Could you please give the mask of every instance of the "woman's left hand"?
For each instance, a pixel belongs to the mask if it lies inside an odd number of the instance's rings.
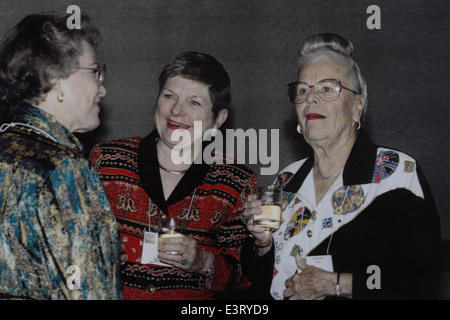
[[[306,264],[306,259],[296,256],[296,263],[301,272],[294,275],[286,280],[285,284],[287,289],[283,293],[283,295],[291,300],[321,300],[330,295],[334,295],[334,290],[336,286],[336,274],[316,267],[311,265]]]
[[[192,272],[206,274],[209,265],[213,264],[214,255],[204,250],[197,245],[197,241],[188,237],[184,236],[185,237],[167,238],[159,245],[159,253],[158,255],[161,262],[175,266],[188,272]],[[171,252],[175,251],[179,254],[171,254]]]

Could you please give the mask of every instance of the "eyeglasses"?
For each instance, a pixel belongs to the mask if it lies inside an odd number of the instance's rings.
[[[99,84],[102,84],[104,80],[105,76],[106,66],[106,64],[103,64],[102,67],[97,68],[81,67],[75,67],[73,68],[79,69],[83,69],[90,70],[94,71],[94,74],[95,78]]]
[[[348,90],[356,94],[360,94],[353,90],[343,86],[339,80],[335,79],[324,79],[311,86],[303,82],[296,81],[288,84],[287,86],[289,99],[294,104],[298,104],[302,103],[306,100],[310,93],[313,87],[315,88],[315,92],[320,99],[324,101],[329,102],[338,99],[343,88]]]

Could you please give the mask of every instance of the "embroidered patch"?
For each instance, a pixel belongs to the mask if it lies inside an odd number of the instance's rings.
[[[302,230],[303,230],[310,220],[311,216],[311,213],[309,209],[305,207],[301,207],[301,208],[295,212],[287,226],[284,235],[284,239],[287,240],[292,237],[298,234]]]
[[[301,247],[297,245],[294,245],[290,253],[291,256],[295,257],[296,255],[300,255],[300,256],[302,255],[302,251],[303,251]]]
[[[322,227],[323,229],[328,228],[332,228],[333,226],[333,218],[331,217],[327,218],[324,218],[322,222]]]
[[[276,243],[275,241],[275,247],[276,251],[281,251],[284,246],[284,242],[280,242]]]
[[[275,277],[278,273],[279,271],[275,268],[274,267],[273,277]]]
[[[283,172],[279,174],[275,183],[274,186],[277,188],[283,189],[290,181],[294,175],[293,173],[289,172]]]
[[[382,180],[390,176],[396,169],[398,165],[399,161],[399,156],[396,152],[390,151],[383,151],[378,154],[373,174],[372,181],[374,183],[378,183]]]
[[[334,209],[334,214],[339,215],[344,215],[355,211],[359,209],[364,202],[365,198],[364,191],[362,187],[358,185],[351,186],[344,186],[335,191],[332,197],[332,205]]]
[[[291,202],[295,195],[295,193],[287,192],[283,191],[282,194],[282,211],[284,211],[289,204]]]
[[[405,160],[407,161],[404,161],[404,172],[409,173],[410,173],[414,172],[415,166],[415,162],[409,161]]]
[[[119,210],[123,210],[132,212],[136,212],[137,210],[134,199],[131,195],[132,191],[128,189],[125,189],[123,194],[118,194],[117,199],[117,203],[116,208]]]

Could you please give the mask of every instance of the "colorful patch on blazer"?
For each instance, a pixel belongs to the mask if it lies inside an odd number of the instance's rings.
[[[282,194],[282,211],[284,211],[294,198],[295,197],[294,205],[302,201],[297,197],[296,198],[296,193],[289,192],[285,191],[283,191]]]
[[[377,157],[375,166],[372,179],[372,183],[378,183],[382,180],[390,176],[396,169],[399,163],[399,156],[396,152],[390,151],[381,151]]]
[[[275,266],[273,273],[273,277],[275,277],[279,272]]]
[[[274,186],[277,188],[283,189],[290,181],[293,178],[294,174],[290,172],[283,172],[279,174],[275,183]]]
[[[365,198],[364,191],[362,187],[358,185],[354,185],[350,186],[344,186],[335,191],[332,197],[332,205],[334,209],[334,214],[340,215],[344,215],[355,211],[359,209],[364,202]]]
[[[303,250],[299,245],[295,244],[292,249],[290,253],[291,256],[295,257],[296,255],[300,255],[301,257]]]
[[[295,193],[287,192],[283,191],[282,194],[282,211],[284,211],[289,204],[291,202],[295,195]]]
[[[301,207],[300,209],[295,212],[291,219],[286,227],[286,230],[284,234],[284,239],[287,240],[292,237],[300,233],[309,222],[311,217],[311,211],[306,207]]]
[[[328,228],[332,228],[333,226],[333,218],[331,217],[327,217],[329,218],[324,218],[322,221],[322,227],[323,229]]]
[[[404,172],[409,173],[410,173],[414,172],[415,166],[415,162],[410,161],[406,160],[405,162],[404,160]]]

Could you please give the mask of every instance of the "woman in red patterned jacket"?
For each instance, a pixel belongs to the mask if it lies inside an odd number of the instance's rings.
[[[240,220],[244,190],[256,185],[256,175],[246,167],[228,159],[219,152],[214,154],[215,163],[207,164],[202,157],[203,149],[194,146],[206,146],[206,141],[202,141],[204,135],[213,134],[226,120],[231,99],[229,76],[220,63],[210,55],[186,51],[164,67],[159,79],[159,89],[155,117],[156,129],[145,138],[130,138],[103,143],[93,147],[91,159],[103,183],[119,224],[127,259],[122,268],[124,299],[211,299],[215,293],[247,287],[248,283],[242,275],[240,260],[240,249],[247,234]],[[159,264],[145,264],[141,261],[145,233],[157,225],[160,218],[176,216],[189,219],[187,235],[183,238],[166,239],[159,247]],[[187,133],[193,138],[188,146],[192,156],[189,161],[180,162],[173,158],[175,148],[180,142],[172,134]],[[201,137],[194,127],[194,121],[197,129],[201,123]],[[176,250],[179,254],[175,255],[167,253]]]

